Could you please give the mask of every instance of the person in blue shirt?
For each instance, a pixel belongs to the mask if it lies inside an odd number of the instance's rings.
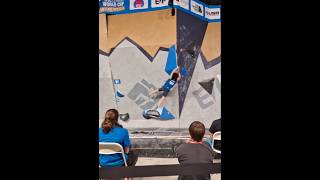
[[[101,128],[99,128],[99,142],[113,142],[118,143],[123,147],[125,154],[125,156],[128,166],[133,166],[137,162],[138,156],[138,155],[134,153],[135,152],[129,150],[131,143],[129,138],[129,134],[127,129],[123,128],[118,122],[119,112],[115,109],[110,109],[106,111],[104,120],[102,123]],[[106,155],[99,155],[99,162],[101,166],[113,167],[124,166],[123,156],[119,153],[120,154]]]
[[[166,97],[171,90],[175,85],[181,78],[181,76],[180,72],[179,67],[174,71],[172,71],[170,78],[166,80],[164,84],[163,84],[161,88],[154,90],[149,93],[149,96],[152,97],[155,93],[159,91],[162,92],[162,96],[158,102],[157,103],[155,108],[153,109],[158,109],[156,108],[161,107],[164,102]]]

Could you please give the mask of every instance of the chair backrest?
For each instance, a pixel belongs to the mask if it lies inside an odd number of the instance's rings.
[[[221,131],[219,131],[215,132],[212,136],[212,139],[211,148],[216,152],[220,154],[221,154],[221,151],[219,150],[214,148],[214,141],[217,140],[221,140]]]
[[[122,154],[123,160],[125,164],[126,167],[127,165],[126,160],[123,148],[120,144],[116,143],[108,142],[99,142],[99,154],[108,155],[120,153]]]
[[[212,140],[221,140],[221,131],[218,131],[214,133],[212,138],[214,139]]]

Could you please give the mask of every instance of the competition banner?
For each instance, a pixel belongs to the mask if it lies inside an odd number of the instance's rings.
[[[205,7],[205,18],[209,20],[219,20],[221,17],[220,12],[220,8],[216,7],[210,7],[212,8],[208,7]]]
[[[118,12],[123,11],[126,9],[125,6],[125,0],[100,0],[99,3],[99,12],[102,13]]]
[[[168,9],[173,7],[180,10],[195,16],[203,20],[210,22],[221,22],[221,5],[208,5],[204,3],[199,0],[99,0],[99,13],[112,14],[125,14],[141,12],[145,12],[164,9]],[[173,6],[172,4],[173,1]]]

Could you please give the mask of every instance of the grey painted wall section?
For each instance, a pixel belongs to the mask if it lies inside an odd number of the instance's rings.
[[[191,80],[188,92],[186,96],[185,104],[180,117],[181,124],[180,128],[188,128],[191,123],[196,120],[203,122],[206,127],[208,128],[214,120],[220,118],[221,114],[220,105],[221,107],[221,100],[220,102],[221,92],[217,88],[215,84],[216,81],[222,82],[219,78],[221,73],[220,68],[220,63],[206,70],[201,59],[201,56],[198,56],[197,64],[196,64],[192,79]],[[212,79],[215,78],[213,85],[213,93],[209,94],[205,89],[203,89],[199,83],[200,82]]]
[[[109,59],[108,57],[100,54],[99,57],[99,125],[100,125],[104,116],[105,111],[108,109],[113,108],[117,108],[114,94],[114,90],[112,82],[111,72],[110,68]]]
[[[121,122],[126,128],[147,128],[160,127],[179,128],[179,119],[176,119],[167,121],[163,121],[151,119],[147,120],[142,117],[143,109],[151,108],[156,103],[158,99],[153,99],[148,97],[148,93],[151,91],[151,87],[156,88],[160,88],[164,81],[169,77],[164,71],[168,52],[166,51],[159,51],[152,62],[133,44],[125,39],[113,52],[109,57],[113,78],[121,80],[121,84],[114,84],[115,91],[119,91],[126,96],[118,98],[117,105],[120,113],[129,113],[131,119],[127,122]],[[168,96],[166,100],[165,105],[169,111],[177,117],[178,117],[178,101],[177,88],[175,88]]]

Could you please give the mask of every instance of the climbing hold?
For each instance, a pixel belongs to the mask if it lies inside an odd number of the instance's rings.
[[[124,121],[130,120],[129,119],[129,113],[124,113],[126,114],[120,114],[120,119]]]
[[[114,79],[114,84],[121,84],[121,80],[119,79]]]
[[[124,97],[124,95],[118,91],[117,90],[116,95],[119,97]]]
[[[180,72],[182,76],[182,77],[186,77],[187,73],[187,69],[183,67],[181,68],[181,72]]]
[[[146,119],[155,118],[159,118],[160,117],[160,113],[156,110],[152,109],[147,109],[149,110],[144,110],[142,115],[144,115],[142,116]]]
[[[162,120],[168,120],[176,118],[165,108],[167,107],[159,107],[161,108],[154,109],[150,109],[144,110],[142,115],[143,115],[144,118],[148,119],[152,118],[156,118]]]
[[[165,67],[165,71],[169,76],[172,72],[172,71],[176,69],[177,67],[177,58],[175,45],[171,46],[171,48],[170,46],[169,51]]]

